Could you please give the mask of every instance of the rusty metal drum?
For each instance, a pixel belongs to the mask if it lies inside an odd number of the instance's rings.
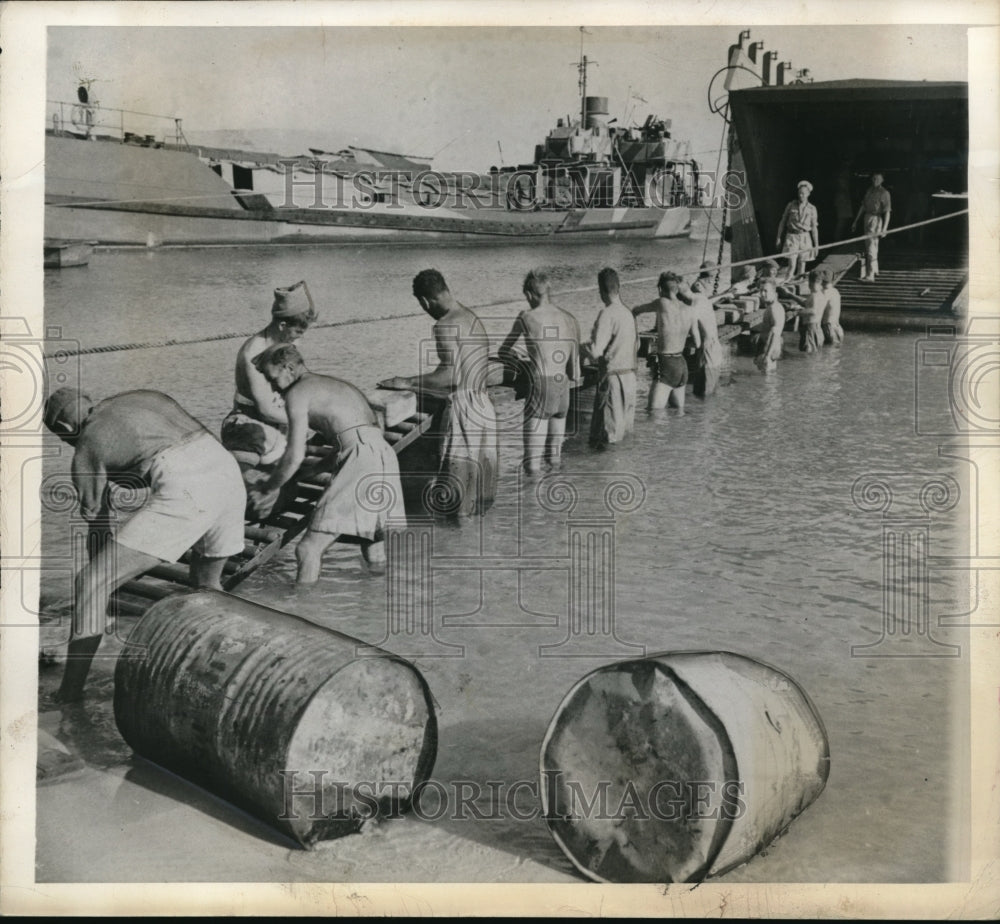
[[[540,758],[542,807],[552,835],[575,866],[589,878],[603,882],[695,882],[726,872],[750,860],[778,836],[820,795],[828,778],[830,757],[827,735],[814,706],[799,685],[782,671],[736,653],[716,651],[664,653],[611,664],[589,673],[573,687],[558,708],[543,741]]]
[[[120,733],[135,752],[243,808],[306,846],[359,830],[366,819],[406,812],[416,788],[430,776],[436,754],[437,729],[432,697],[424,679],[413,665],[390,653],[297,617],[223,593],[203,591],[170,596],[152,605],[130,634],[116,665],[114,711]]]

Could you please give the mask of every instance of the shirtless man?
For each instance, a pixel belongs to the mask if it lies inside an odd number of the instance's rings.
[[[132,490],[142,486],[151,488],[147,501],[80,570],[74,582],[73,622],[65,671],[56,699],[61,702],[80,700],[92,660],[108,627],[106,611],[110,595],[123,584],[164,562],[173,562],[194,546],[190,570],[191,585],[222,590],[221,577],[226,559],[243,551],[246,496],[237,462],[202,425],[165,394],[141,389],[108,398],[96,404],[74,388],[62,388],[52,393],[45,403],[44,422],[48,429],[75,449],[71,471],[83,518],[92,523],[112,517],[114,484]]]
[[[572,389],[580,379],[579,352],[580,335],[578,323],[573,316],[550,301],[550,287],[547,273],[534,269],[524,278],[523,293],[530,307],[520,313],[499,351],[501,360],[517,362],[513,347],[522,336],[528,353],[531,389],[525,403],[523,429],[524,451],[524,470],[531,475],[541,471],[542,457],[553,467],[559,466]]]
[[[495,409],[486,390],[488,367],[489,338],[480,319],[452,296],[442,274],[437,269],[424,269],[413,279],[412,292],[424,311],[434,319],[433,334],[439,364],[432,370],[413,377],[398,376],[380,383],[385,387],[423,390],[441,393],[445,399],[441,422],[441,437],[436,485],[442,490],[432,490],[429,496],[446,499],[442,512],[459,518],[486,513],[495,500],[499,462],[499,440]]]
[[[688,378],[687,363],[683,353],[689,334],[692,338],[696,349],[701,349],[701,338],[694,309],[677,298],[682,281],[680,276],[672,272],[664,272],[659,276],[658,286],[659,298],[631,309],[635,316],[655,311],[656,317],[657,347],[658,359],[657,377],[649,393],[648,410],[659,410],[669,405],[678,409],[681,416],[684,412],[685,390]]]
[[[697,328],[701,343],[696,352],[696,371],[693,377],[693,393],[698,397],[704,397],[713,394],[717,386],[724,359],[723,349],[719,340],[717,319],[713,304],[705,294],[682,282],[677,293],[680,300],[691,307],[694,312]]]
[[[300,338],[317,316],[307,285],[301,281],[291,287],[275,289],[271,320],[267,327],[250,337],[240,348],[236,361],[234,407],[222,424],[221,435],[223,445],[237,456],[243,466],[268,466],[280,459],[285,450],[288,421],[283,399],[270,386],[253,364],[255,358],[271,346],[293,342]]]
[[[841,294],[834,285],[832,274],[827,270],[823,272],[822,291],[826,301],[822,316],[821,323],[825,344],[839,346],[843,343],[844,333],[840,323],[841,309]]]
[[[621,302],[619,276],[613,268],[605,267],[598,275],[599,294],[604,306],[599,312],[589,341],[581,346],[582,352],[597,364],[599,377],[596,388],[589,443],[599,449],[618,442],[633,431],[636,399],[636,362],[638,343],[635,320],[630,310]]]
[[[800,351],[810,353],[817,351],[823,345],[823,335],[821,323],[828,297],[823,290],[823,279],[826,271],[814,269],[808,274],[809,295],[802,297],[793,292],[786,292],[788,298],[800,305],[802,309],[797,317],[800,337],[799,346]]]
[[[762,282],[760,289],[760,307],[765,311],[762,323],[758,353],[755,362],[759,369],[766,374],[774,371],[783,351],[782,335],[786,318],[784,307],[778,298],[776,282],[769,277]]]
[[[339,445],[333,477],[317,503],[308,528],[296,549],[298,584],[317,582],[323,553],[341,534],[360,538],[362,555],[373,569],[380,570],[385,564],[384,531],[388,519],[405,526],[405,515],[398,462],[395,453],[385,441],[375,415],[363,394],[355,386],[341,379],[309,372],[294,344],[281,344],[271,347],[254,360],[255,365],[272,387],[284,396],[289,423],[287,447],[270,478],[260,487],[248,492],[259,517],[266,518],[277,500],[281,488],[294,476],[304,461],[309,430],[316,430],[329,445]]]

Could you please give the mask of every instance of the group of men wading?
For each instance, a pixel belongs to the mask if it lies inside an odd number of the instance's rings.
[[[131,391],[95,403],[75,388],[61,388],[47,397],[44,420],[48,429],[75,448],[71,472],[85,520],[110,529],[115,516],[112,486],[150,489],[146,503],[97,548],[75,579],[71,641],[57,701],[80,700],[91,662],[109,625],[107,607],[112,593],[128,581],[191,550],[190,584],[219,590],[226,560],[243,552],[245,519],[266,520],[306,457],[310,443],[333,447],[324,464],[331,475],[296,549],[299,583],[318,580],[323,553],[339,535],[360,538],[362,554],[374,572],[384,570],[386,527],[406,524],[398,461],[362,391],[341,378],[310,372],[294,344],[318,317],[308,286],[302,282],[275,291],[270,324],[245,342],[237,355],[235,403],[222,424],[221,442],[166,394],[148,390]],[[597,382],[589,442],[600,450],[620,441],[634,428],[638,336],[634,316],[651,312],[656,316],[659,362],[649,401],[651,410],[672,405],[683,411],[688,368],[683,352],[690,337],[697,352],[695,393],[708,396],[715,388],[722,359],[712,304],[673,272],[660,275],[657,299],[630,309],[621,302],[617,272],[607,267],[597,277],[602,306],[588,341],[582,343],[576,318],[551,302],[547,274],[534,270],[524,279],[523,292],[529,307],[519,314],[499,351],[500,359],[519,367],[529,383],[523,412],[524,468],[530,475],[560,464],[572,389],[582,383],[581,357],[597,366]],[[499,463],[499,436],[495,410],[488,392],[489,337],[480,318],[454,297],[440,272],[428,268],[414,277],[413,294],[432,319],[438,366],[417,376],[389,379],[381,385],[439,393],[443,399],[436,480],[450,513],[460,517],[485,513],[495,500]],[[515,352],[522,339],[527,356]]]

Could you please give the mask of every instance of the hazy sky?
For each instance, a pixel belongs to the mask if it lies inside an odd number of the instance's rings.
[[[51,27],[48,32],[47,94],[50,99],[73,100],[78,76],[94,79],[91,93],[104,106],[182,117],[185,130],[256,129],[295,131],[283,153],[297,153],[308,143],[321,147],[361,144],[435,157],[436,168],[482,170],[500,161],[499,142],[506,164],[527,162],[557,117],[579,111],[576,63],[582,38],[577,28],[516,27],[508,28],[370,28],[98,27]],[[689,140],[702,163],[714,165],[723,123],[708,112],[707,89],[712,76],[725,62],[728,46],[736,41],[740,27],[658,27],[588,27],[583,50],[596,63],[589,72],[588,95],[609,96],[611,115],[641,121],[651,112],[673,120],[674,137]],[[966,30],[963,26],[939,25],[752,27],[753,36],[797,68],[808,67],[816,80],[862,77],[919,80],[965,80],[967,72]]]

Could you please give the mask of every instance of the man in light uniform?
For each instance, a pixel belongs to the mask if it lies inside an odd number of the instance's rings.
[[[816,259],[819,244],[818,235],[818,213],[816,207],[807,200],[813,188],[809,181],[803,180],[797,184],[797,199],[787,204],[779,224],[776,243],[781,252],[789,254],[789,277],[796,277],[805,273],[807,262]]]
[[[876,172],[871,177],[871,184],[865,194],[851,229],[856,231],[863,217],[864,231],[866,235],[864,275],[861,276],[862,281],[874,282],[879,271],[878,258],[880,238],[886,235],[891,215],[891,195],[882,185],[884,177],[881,173]]]

